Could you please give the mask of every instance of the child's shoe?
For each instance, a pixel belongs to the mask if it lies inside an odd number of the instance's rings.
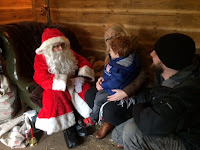
[[[78,123],[79,125],[85,128],[90,126],[94,126],[95,124],[91,119],[89,116],[88,118],[82,119],[84,120],[79,120]]]

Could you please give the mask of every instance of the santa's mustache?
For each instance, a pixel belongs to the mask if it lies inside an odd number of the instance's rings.
[[[46,59],[47,65],[49,68],[49,72],[53,74],[66,74],[72,76],[74,75],[76,70],[78,69],[77,65],[77,61],[74,55],[71,51],[72,50],[65,49],[64,50],[56,52],[54,52],[51,50],[46,51],[43,53]]]

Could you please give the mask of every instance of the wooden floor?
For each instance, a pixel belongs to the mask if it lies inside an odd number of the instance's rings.
[[[111,134],[107,135],[104,139],[100,140],[95,138],[96,133],[100,126],[96,126],[96,127],[89,130],[90,135],[84,138],[80,138],[81,144],[78,146],[74,148],[71,149],[73,150],[116,150],[118,149],[111,140]],[[38,141],[38,145],[34,147],[27,146],[26,148],[20,149],[23,150],[66,150],[68,149],[65,142],[64,137],[62,132],[59,132],[49,136],[42,132],[38,132],[36,136]],[[11,148],[6,146],[0,142],[0,150],[11,150]]]

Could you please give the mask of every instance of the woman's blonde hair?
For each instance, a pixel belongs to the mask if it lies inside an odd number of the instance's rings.
[[[106,42],[106,32],[110,30],[113,30],[111,31],[116,32],[116,35],[119,34],[122,36],[131,36],[130,34],[124,26],[120,23],[111,23],[113,24],[109,24],[105,27],[104,34],[104,38],[106,46],[106,50],[105,54],[106,56],[105,60],[107,63],[109,59],[108,56],[109,51],[110,47],[108,42]]]

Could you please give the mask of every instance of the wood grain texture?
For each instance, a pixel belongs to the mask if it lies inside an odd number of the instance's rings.
[[[0,25],[14,23],[25,21],[33,21],[32,1],[33,0],[3,0],[1,1],[0,10]]]
[[[161,36],[165,34],[174,32],[178,32],[186,34],[190,36],[195,40],[197,49],[197,53],[200,53],[200,0],[176,0],[178,1],[170,0],[158,0],[160,1],[138,0],[93,0],[50,0],[51,14],[51,18],[53,22],[61,23],[70,27],[73,31],[78,37],[83,47],[83,50],[90,51],[94,51],[93,54],[101,52],[105,50],[103,35],[105,25],[109,23],[118,22],[122,23],[131,33],[136,35],[144,46],[146,48],[151,50],[156,40]],[[46,0],[36,0],[35,5],[37,20],[38,21],[46,22],[46,18],[40,15],[40,10]]]

